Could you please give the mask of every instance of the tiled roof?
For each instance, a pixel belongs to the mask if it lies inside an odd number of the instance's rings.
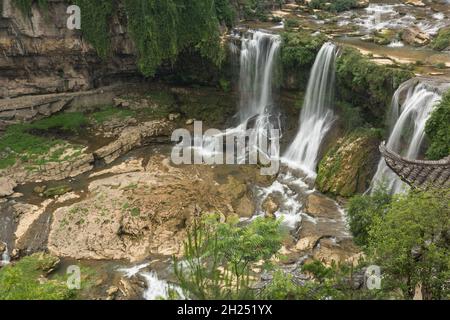
[[[440,188],[445,187],[450,187],[450,156],[438,161],[434,161],[412,160],[404,158],[392,151],[387,149],[383,142],[380,146],[380,151],[384,157],[387,164],[404,182],[413,187],[421,188],[432,187],[436,187]]]

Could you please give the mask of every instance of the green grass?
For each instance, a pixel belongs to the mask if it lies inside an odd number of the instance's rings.
[[[101,109],[91,114],[90,116],[96,123],[101,124],[105,122],[114,118],[118,118],[123,119],[129,117],[135,116],[136,114],[134,111],[110,106]]]
[[[29,124],[18,124],[9,126],[4,134],[0,138],[0,169],[4,169],[15,164],[19,159],[25,162],[41,165],[47,162],[55,161],[59,161],[59,157],[64,153],[65,147],[58,148],[51,154],[47,160],[43,160],[42,156],[48,154],[52,148],[65,142],[59,139],[40,136],[32,133],[36,130],[39,131],[46,131],[54,129],[74,133],[79,132],[83,126],[87,125],[87,118],[81,113],[63,113],[39,120]]]
[[[82,113],[78,112],[71,113],[63,113],[57,114],[47,118],[42,119],[24,126],[29,129],[46,130],[55,129],[59,129],[63,131],[68,131],[76,133],[80,131],[82,127],[86,126],[88,123],[86,116]]]
[[[58,277],[41,283],[40,278],[50,272],[58,262],[57,258],[44,254],[34,254],[34,255],[26,257],[13,265],[9,265],[0,269],[0,300],[63,300],[75,298],[75,291],[69,290],[64,280]]]

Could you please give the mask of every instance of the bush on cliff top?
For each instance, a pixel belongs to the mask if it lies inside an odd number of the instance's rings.
[[[437,107],[436,107],[426,125],[426,133],[430,143],[429,147],[427,151],[427,158],[434,160],[439,160],[449,155],[450,155],[450,90],[444,96],[442,100]]]

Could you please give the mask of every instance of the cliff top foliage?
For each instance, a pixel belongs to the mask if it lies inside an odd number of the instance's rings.
[[[400,68],[383,65],[379,65],[375,63],[355,49],[346,47],[341,52],[336,64],[336,78],[339,89],[337,93],[339,100],[346,102],[361,109],[362,115],[365,119],[370,119],[369,123],[376,127],[383,127],[385,117],[387,108],[391,101],[393,94],[400,84],[415,76],[412,71]]]
[[[439,104],[435,109],[432,114],[426,125],[426,133],[430,143],[429,147],[427,151],[427,158],[434,160],[439,160],[446,157],[450,154],[450,89],[443,97],[442,101]]]

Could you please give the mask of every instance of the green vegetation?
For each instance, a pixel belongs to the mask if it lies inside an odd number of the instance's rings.
[[[358,1],[354,0],[336,0],[332,1],[326,0],[311,0],[308,5],[312,8],[315,9],[327,10],[333,12],[340,12],[344,11],[349,10],[356,7]]]
[[[173,64],[180,53],[186,50],[198,52],[203,58],[209,59],[217,65],[221,64],[224,58],[224,51],[220,43],[219,22],[222,21],[228,25],[232,25],[234,18],[234,12],[228,0],[195,0],[191,1],[173,0],[73,0],[73,3],[79,5],[83,13],[82,26],[83,35],[96,49],[100,57],[106,58],[111,54],[110,45],[110,23],[112,15],[126,16],[130,34],[139,52],[138,64],[140,69],[145,76],[153,76],[159,66],[166,62]]]
[[[281,246],[280,222],[272,220],[259,218],[244,226],[238,226],[238,218],[232,220],[226,223],[220,223],[217,216],[209,216],[195,223],[188,236],[185,246],[183,262],[175,261],[174,268],[180,285],[188,298],[205,300],[214,299],[249,299],[255,297],[255,292],[251,288],[251,271],[255,264],[262,259],[267,261],[278,252]]]
[[[214,0],[217,17],[221,22],[225,23],[228,27],[232,27],[234,23],[235,17],[236,19],[236,14],[235,10],[232,5],[231,5],[229,0]]]
[[[191,47],[203,57],[209,59],[218,65],[224,60],[224,52],[220,43],[219,24],[213,0],[195,0],[187,2],[180,0],[124,0],[125,8],[128,18],[129,30],[139,51],[139,59],[138,64],[143,74],[147,76],[152,76],[160,65],[166,61],[174,63],[179,53]]]
[[[64,113],[56,114],[46,118],[41,119],[30,124],[25,124],[21,126],[28,130],[39,130],[46,131],[54,129],[74,133],[78,132],[84,127],[88,124],[88,122],[84,114],[80,112],[70,112]]]
[[[281,48],[281,60],[283,71],[286,76],[291,75],[295,77],[295,87],[306,87],[311,66],[313,65],[317,54],[322,46],[326,41],[326,37],[322,34],[315,36],[305,32],[284,32],[282,35],[283,44]]]
[[[80,7],[82,14],[82,32],[87,41],[92,44],[101,58],[106,58],[110,53],[110,47],[109,24],[111,20],[111,16],[113,15],[116,4],[117,6],[116,0],[75,0],[72,2]]]
[[[48,8],[48,0],[13,0],[13,4],[19,8],[24,15],[27,15],[31,13],[32,4],[37,2],[38,7],[45,10]]]
[[[65,280],[56,278],[51,280],[45,278],[54,268],[59,262],[58,258],[45,254],[36,254],[23,258],[19,262],[7,266],[0,269],[0,300],[65,300],[75,298],[75,292],[68,289]]]
[[[450,28],[442,28],[439,32],[436,38],[432,41],[431,46],[433,49],[442,51],[450,47]]]
[[[105,106],[107,107],[102,108],[97,111],[93,112],[90,116],[96,123],[100,124],[112,119],[112,118],[116,118],[123,119],[128,117],[132,117],[136,115],[136,112],[128,109],[114,107],[110,106]]]
[[[383,218],[386,214],[388,207],[393,197],[383,189],[385,188],[377,188],[371,196],[362,195],[358,195],[352,198],[348,204],[347,211],[350,229],[354,237],[355,243],[363,247],[368,245],[369,237],[369,229],[372,225],[374,220],[378,217]]]
[[[416,288],[420,285],[422,293],[424,299],[450,299],[450,285],[448,281],[450,277],[449,233],[450,227],[450,189],[443,190],[411,191],[407,194],[395,197],[384,216],[377,214],[369,228],[369,235],[368,252],[371,260],[382,268],[383,276],[382,289],[390,293],[400,288],[404,299],[413,299]]]
[[[340,56],[337,60],[336,78],[337,82],[337,92],[339,100],[345,102],[351,106],[357,106],[360,110],[363,118],[375,127],[383,127],[385,114],[394,92],[399,85],[410,78],[414,77],[414,72],[393,67],[375,64],[368,58],[359,53],[356,49],[350,48],[345,48]]]
[[[51,149],[66,143],[58,139],[46,137],[34,134],[51,130],[58,130],[73,133],[79,131],[87,122],[83,114],[79,113],[61,113],[48,118],[36,121],[30,124],[18,124],[9,126],[4,134],[0,138],[0,170],[13,165],[20,159],[31,164],[43,164],[41,157],[47,155]],[[54,149],[54,153],[49,155],[49,161],[56,161],[63,152],[65,147]]]
[[[448,299],[450,295],[450,287],[448,281],[450,273],[450,264],[448,231],[450,230],[450,189],[411,190],[407,193],[391,197],[381,188],[372,195],[357,196],[350,201],[349,208],[350,226],[357,242],[364,247],[369,263],[380,266],[382,273],[382,290],[384,297],[391,298],[412,299],[419,285],[424,299]]]
[[[436,107],[427,123],[426,128],[426,132],[427,136],[430,141],[430,145],[427,151],[427,158],[435,160],[439,160],[449,155],[450,155],[450,90],[444,96],[440,104]]]

